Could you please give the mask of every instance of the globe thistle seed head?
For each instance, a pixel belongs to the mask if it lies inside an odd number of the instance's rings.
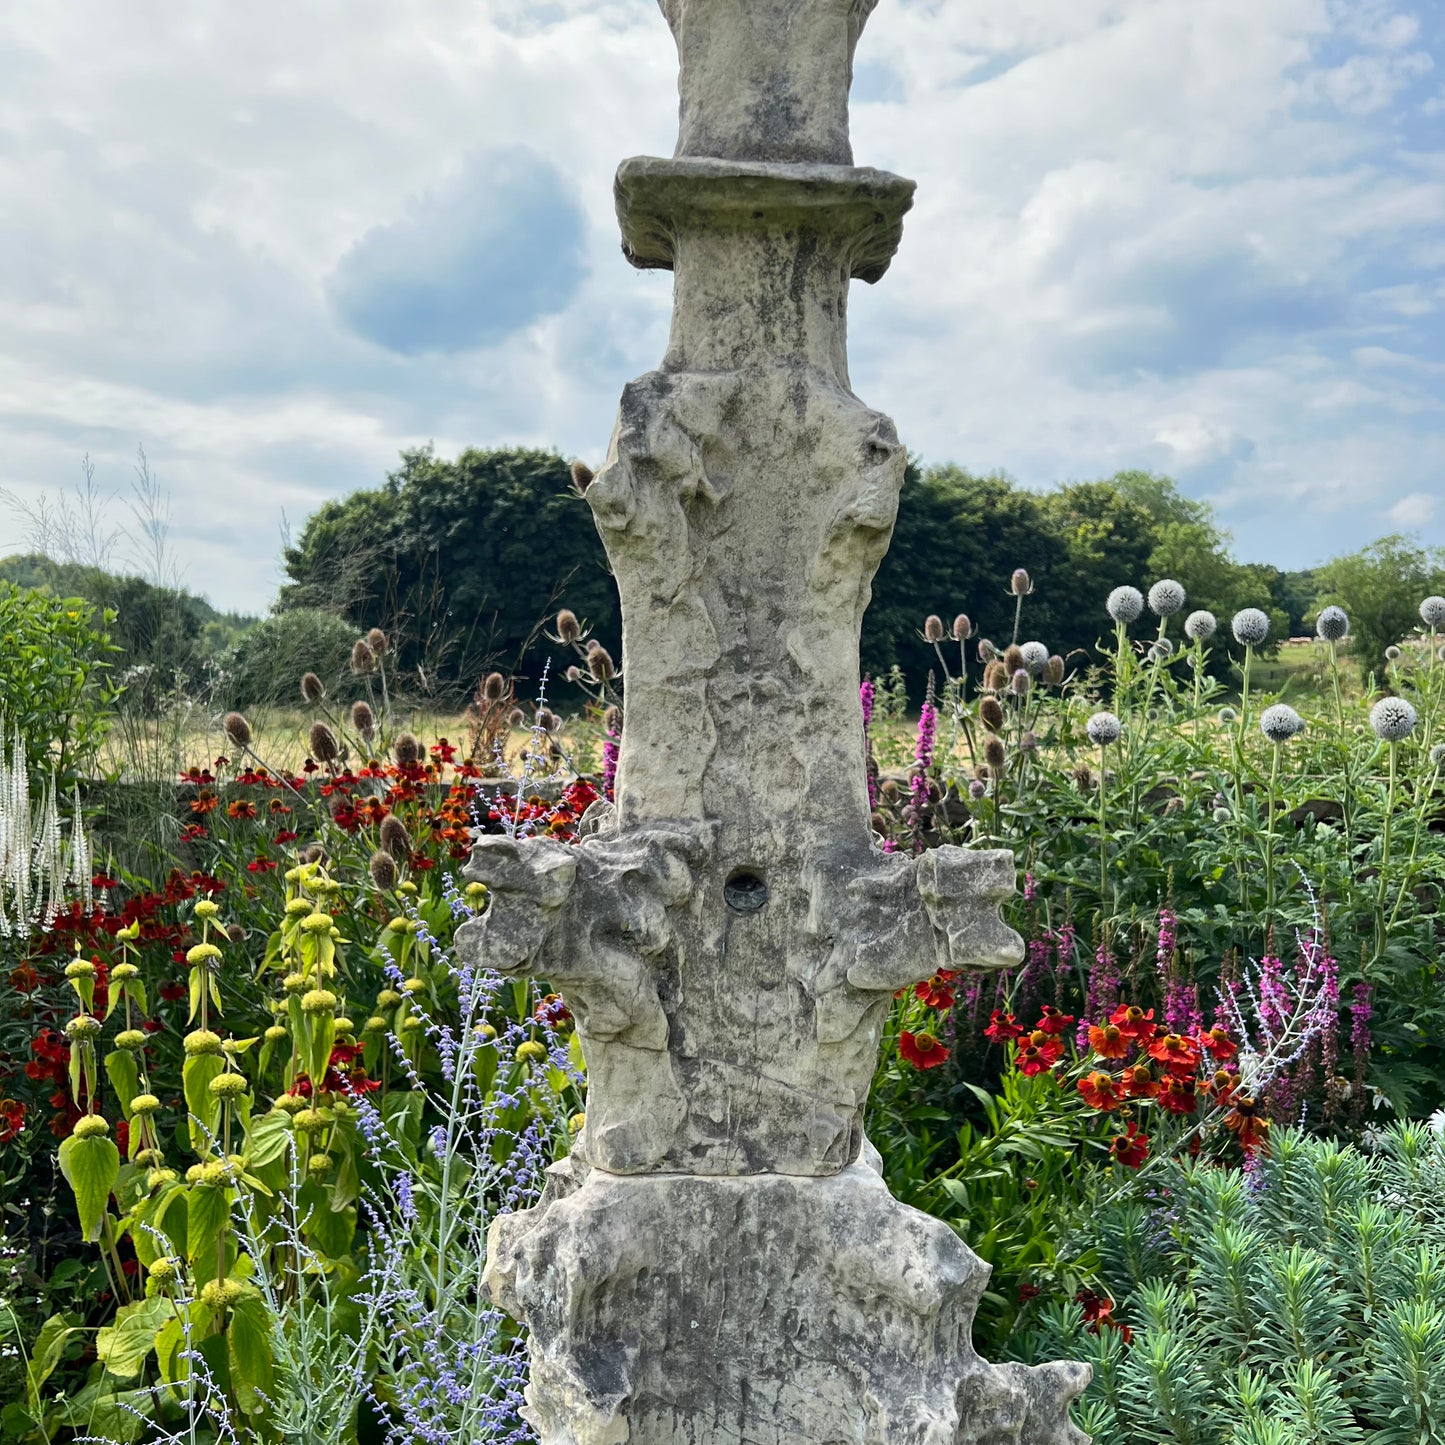
[[[1116,624],[1127,626],[1138,619],[1144,610],[1144,597],[1137,588],[1127,585],[1121,585],[1113,589],[1106,600],[1106,611]]]
[[[1392,662],[1398,661],[1402,655],[1402,651],[1400,647],[1396,645],[1390,645],[1385,650],[1384,655],[1387,661]]]
[[[370,704],[363,700],[358,700],[353,703],[350,716],[353,727],[363,739],[369,742],[375,731],[375,716]]]
[[[942,642],[945,636],[943,620],[937,614],[930,614],[925,619],[923,626],[923,634],[926,641],[933,644]]]
[[[1203,608],[1190,613],[1184,624],[1185,635],[1190,641],[1201,642],[1209,640],[1217,630],[1217,619],[1213,613]]]
[[[555,620],[556,632],[559,639],[564,645],[572,645],[578,642],[581,636],[581,629],[579,621],[574,613],[569,609],[563,609],[558,612]]]
[[[991,640],[981,637],[976,646],[976,655],[979,662],[986,665],[997,657],[997,649]]]
[[[1026,596],[1032,592],[1032,584],[1028,572],[1022,568],[1018,568],[1013,571],[1010,581],[1010,591],[1016,597]]]
[[[1066,665],[1063,657],[1057,654],[1052,654],[1047,661],[1045,672],[1046,681],[1052,686],[1060,686],[1064,681]]]
[[[1047,666],[1049,658],[1048,648],[1041,641],[1028,641],[1021,645],[1020,651],[1023,659],[1023,664],[1032,675],[1041,675]]]
[[[1371,728],[1381,740],[1392,744],[1404,740],[1413,732],[1418,720],[1417,711],[1407,700],[1397,697],[1383,697],[1370,709],[1369,720]]]
[[[227,737],[239,748],[248,748],[252,740],[252,732],[248,720],[239,712],[233,711],[225,714],[223,721],[223,729]]]
[[[335,734],[326,723],[318,721],[310,728],[309,745],[311,756],[320,763],[327,764],[334,762],[339,754],[339,748]]]
[[[979,717],[984,727],[995,733],[1001,731],[1004,724],[1004,715],[1002,706],[996,697],[991,696],[983,698],[979,706]]]
[[[1445,743],[1437,743],[1430,748],[1429,759],[1432,768],[1437,769],[1445,768]]]
[[[485,677],[482,687],[483,696],[488,703],[495,704],[502,700],[506,692],[506,679],[498,672],[493,671]]]
[[[574,461],[570,467],[571,484],[579,495],[584,494],[594,479],[595,475],[591,468],[581,461]]]
[[[1437,630],[1445,628],[1445,597],[1433,594],[1422,601],[1419,608],[1419,613],[1425,625],[1432,630]]]
[[[1122,724],[1117,716],[1107,711],[1099,711],[1092,715],[1086,723],[1086,731],[1090,741],[1101,748],[1117,742],[1122,732]]]
[[[421,760],[422,754],[421,744],[411,732],[404,732],[394,740],[393,751],[397,764],[403,768],[416,767]]]
[[[1006,669],[1010,676],[1017,671],[1025,667],[1024,656],[1021,648],[1016,644],[1011,644],[1003,651],[1002,660]]]
[[[961,643],[966,642],[972,635],[972,623],[967,615],[960,613],[953,620],[951,631],[952,636],[955,641]]]
[[[375,671],[376,657],[364,638],[359,638],[353,645],[350,657],[350,669],[353,674],[359,676],[367,675]]]
[[[303,700],[309,705],[315,705],[324,699],[326,695],[326,689],[320,677],[314,671],[306,671],[300,679],[300,687]]]
[[[1184,587],[1175,580],[1166,578],[1157,581],[1150,587],[1148,595],[1148,605],[1151,612],[1162,618],[1172,616],[1182,610],[1186,595]]]
[[[1239,644],[1252,647],[1261,645],[1268,637],[1270,624],[1267,614],[1258,608],[1245,608],[1236,613],[1232,620],[1231,627],[1234,638]]]
[[[1229,808],[1221,806],[1213,809],[1212,816],[1215,822],[1221,824],[1226,823],[1230,820],[1232,815]]]
[[[379,658],[385,655],[389,650],[389,638],[387,633],[379,627],[372,627],[365,636],[365,641],[375,657]]]
[[[1162,662],[1172,656],[1174,649],[1172,641],[1167,638],[1157,638],[1149,647],[1147,656],[1150,662]]]
[[[1218,713],[1218,721],[1223,725],[1227,726],[1232,724],[1238,720],[1238,713],[1234,708],[1226,706],[1220,709]]]
[[[1014,671],[1010,680],[1010,690],[1017,697],[1026,697],[1030,692],[1032,685],[1032,677],[1026,668],[1020,667]]]
[[[1303,730],[1305,725],[1298,712],[1286,704],[1279,703],[1271,706],[1262,713],[1259,724],[1261,732],[1272,743],[1280,745],[1286,742]]]
[[[383,848],[378,848],[371,856],[368,866],[371,879],[378,891],[387,892],[394,888],[398,879],[397,861],[390,852]]]
[[[996,774],[1002,771],[1005,765],[1006,753],[1003,741],[996,735],[990,734],[985,741],[984,745],[983,754],[985,761],[991,770]]]
[[[1316,633],[1319,638],[1328,642],[1337,642],[1345,638],[1349,631],[1349,619],[1343,608],[1336,605],[1328,605],[1319,612],[1316,622]]]

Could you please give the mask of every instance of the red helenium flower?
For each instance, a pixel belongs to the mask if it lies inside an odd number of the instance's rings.
[[[1115,1136],[1111,1142],[1110,1155],[1126,1167],[1132,1169],[1138,1169],[1149,1155],[1149,1135],[1138,1133],[1138,1125],[1131,1121],[1127,1126],[1126,1133]]]
[[[935,1036],[926,1032],[914,1033],[903,1029],[899,1038],[899,1052],[903,1059],[916,1068],[924,1070],[940,1066],[947,1061],[948,1051]]]
[[[1020,1038],[1025,1032],[1011,1013],[1004,1013],[995,1009],[991,1014],[989,1025],[983,1031],[984,1037],[995,1043],[1004,1043]]]
[[[1068,1027],[1076,1022],[1075,1016],[1065,1014],[1053,1006],[1044,1005],[1041,1011],[1041,1016],[1036,1026],[1036,1030],[1055,1035],[1064,1033]]]

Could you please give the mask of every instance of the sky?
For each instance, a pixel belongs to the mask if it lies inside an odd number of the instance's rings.
[[[77,485],[87,455],[101,491],[126,493],[139,447],[170,502],[170,551],[186,585],[223,607],[264,610],[281,579],[280,545],[322,501],[381,482],[404,446],[544,445],[596,463],[605,451],[621,386],[662,359],[672,278],[633,271],[620,255],[610,180],[625,155],[671,155],[676,135],[676,51],[652,0],[11,0],[0,8],[0,489],[0,555],[28,545],[35,509]],[[856,283],[850,307],[851,382],[925,462],[953,461],[1039,487],[1140,467],[1166,472],[1215,508],[1242,558],[1298,568],[1400,529],[1445,545],[1445,0],[881,0],[859,46],[852,102],[855,158],[918,180],[898,259],[876,288]],[[118,498],[102,525],[127,523]]]

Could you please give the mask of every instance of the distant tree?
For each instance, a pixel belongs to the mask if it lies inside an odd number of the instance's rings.
[[[219,697],[229,706],[240,708],[282,705],[301,707],[300,679],[304,672],[314,672],[321,679],[330,697],[343,702],[362,695],[363,686],[350,672],[349,662],[357,628],[332,612],[302,607],[271,615],[246,632],[220,661]]]
[[[1445,550],[1423,546],[1417,539],[1398,534],[1381,538],[1358,551],[1329,561],[1316,570],[1319,584],[1317,608],[1334,602],[1348,613],[1353,641],[1351,652],[1364,674],[1383,671],[1385,649],[1402,641],[1420,625],[1419,604],[1427,595],[1445,593]]]
[[[310,519],[296,543],[284,552],[288,582],[281,588],[278,610],[302,607],[331,611],[359,630],[380,625],[392,635],[396,661],[421,686],[465,693],[487,667],[522,668],[558,606],[567,606],[591,625],[606,645],[616,649],[621,634],[617,593],[588,507],[571,487],[567,461],[554,453],[521,449],[465,451],[452,460],[439,458],[430,446],[406,451],[382,487],[324,504]],[[541,673],[541,657],[529,673]]]

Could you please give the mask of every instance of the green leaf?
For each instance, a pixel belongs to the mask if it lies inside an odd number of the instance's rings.
[[[127,1120],[131,1119],[131,1104],[139,1090],[139,1069],[136,1056],[130,1049],[116,1049],[105,1057],[105,1067],[107,1075]]]
[[[224,1071],[224,1060],[218,1055],[200,1055],[186,1058],[182,1072],[183,1090],[190,1117],[189,1130],[192,1147],[199,1153],[207,1153],[213,1147],[220,1117],[220,1101],[208,1091],[210,1083]]]
[[[356,1226],[356,1211],[354,1207],[334,1212],[329,1208],[329,1191],[312,1181],[308,1181],[301,1193],[301,1204],[306,1213],[305,1231],[309,1241],[330,1259],[338,1259],[347,1254],[350,1249]]]
[[[217,1241],[230,1220],[231,1190],[202,1184],[188,1190],[187,1237],[187,1258],[193,1263],[204,1254],[208,1257],[214,1253]]]
[[[61,1315],[53,1315],[43,1323],[31,1349],[26,1379],[28,1400],[32,1412],[39,1415],[44,1408],[39,1391],[61,1360],[66,1342],[71,1334],[80,1332]]]
[[[96,1335],[96,1353],[108,1372],[117,1378],[128,1379],[136,1375],[155,1346],[157,1331],[170,1314],[168,1299],[156,1296],[123,1307],[117,1311],[114,1326],[101,1328]]]
[[[59,1149],[59,1162],[62,1173],[74,1192],[83,1238],[90,1243],[98,1240],[108,1201],[119,1174],[120,1158],[116,1144],[106,1136],[78,1138],[73,1135],[62,1142]]]
[[[232,1308],[227,1331],[231,1350],[231,1374],[242,1410],[251,1415],[263,1413],[265,1408],[264,1396],[272,1395],[274,1388],[274,1371],[271,1332],[272,1319],[260,1294],[248,1289]]]
[[[247,1133],[245,1152],[249,1168],[261,1168],[283,1157],[293,1136],[290,1118],[283,1110],[273,1110],[252,1120]]]

